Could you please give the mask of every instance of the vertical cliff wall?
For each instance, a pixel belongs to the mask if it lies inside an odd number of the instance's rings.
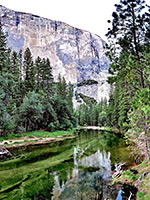
[[[38,56],[43,57],[49,57],[53,71],[54,80],[56,81],[59,73],[64,76],[67,82],[71,82],[72,84],[77,85],[77,83],[82,82],[85,80],[96,80],[97,84],[90,85],[86,84],[76,88],[76,93],[81,93],[87,96],[92,97],[98,101],[104,97],[108,98],[108,85],[106,81],[108,74],[107,72],[109,63],[108,60],[104,54],[104,48],[103,50],[104,41],[98,36],[89,32],[75,28],[64,23],[59,21],[55,21],[37,16],[30,14],[18,12],[8,9],[0,5],[0,18],[3,25],[4,31],[8,33],[8,45],[14,50],[18,51],[21,49],[25,50],[28,46],[30,48],[33,55],[34,59]]]

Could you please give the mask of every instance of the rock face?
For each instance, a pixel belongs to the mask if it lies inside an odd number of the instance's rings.
[[[55,21],[37,16],[30,14],[23,13],[14,11],[6,8],[0,5],[0,18],[3,25],[4,31],[8,33],[8,46],[17,51],[17,52],[21,49],[25,50],[28,46],[30,48],[33,55],[34,59],[38,56],[43,57],[49,57],[53,71],[54,80],[57,81],[58,75],[59,73],[65,77],[66,81],[76,85],[76,84],[85,80],[96,80],[99,84],[87,85],[81,86],[76,88],[76,93],[82,93],[87,96],[93,97],[98,101],[100,101],[102,97],[108,98],[108,84],[106,83],[107,73],[109,62],[104,54],[104,50],[103,48],[104,42],[100,37],[89,32],[78,29],[59,21]]]
[[[1,149],[0,147],[0,160],[7,158],[12,157],[12,155],[6,148],[2,147]]]

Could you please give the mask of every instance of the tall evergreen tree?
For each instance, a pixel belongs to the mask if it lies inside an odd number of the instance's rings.
[[[115,4],[116,10],[112,15],[113,17],[112,24],[112,28],[109,29],[107,36],[110,42],[107,46],[108,50],[107,54],[111,61],[109,71],[113,76],[109,78],[109,83],[115,83],[115,90],[113,96],[113,102],[111,99],[107,112],[108,116],[112,116],[110,120],[111,125],[116,124],[118,120],[118,126],[123,127],[124,123],[128,122],[128,112],[131,106],[130,101],[134,96],[138,88],[144,88],[146,83],[145,75],[145,71],[147,67],[143,62],[145,55],[148,50],[149,42],[148,42],[150,37],[149,33],[150,13],[149,15],[150,9],[146,4],[144,0],[120,0],[120,4]],[[113,109],[111,112],[111,106]],[[113,112],[113,114],[110,113]]]
[[[1,21],[0,22],[0,74],[2,77],[3,73],[3,72],[6,66],[7,52],[8,51],[7,44],[7,39],[5,33],[3,31]]]
[[[115,4],[116,10],[112,15],[113,16],[112,27],[108,32],[107,35],[111,42],[113,40],[110,44],[108,48],[109,50],[108,54],[110,59],[113,63],[110,68],[110,71],[113,73],[125,69],[124,71],[127,75],[132,70],[133,66],[131,65],[127,65],[126,61],[130,59],[128,59],[131,55],[135,56],[136,60],[137,60],[138,64],[136,67],[136,72],[139,78],[140,86],[142,88],[144,88],[144,79],[143,74],[144,66],[139,66],[140,63],[142,59],[144,50],[145,48],[145,41],[149,40],[149,35],[147,34],[149,27],[150,20],[149,15],[149,11],[148,11],[144,13],[142,9],[146,9],[146,4],[144,0],[120,0],[120,4]]]
[[[41,88],[42,90],[41,86],[42,76],[42,68],[41,70],[42,61],[40,57],[38,56],[35,61],[35,66],[36,80],[36,89],[37,93]]]
[[[19,66],[18,60],[18,56],[16,52],[14,51],[13,50],[11,57],[11,72],[15,81],[19,83],[20,81],[20,75],[21,77]]]
[[[73,88],[70,82],[69,82],[67,94],[67,101],[69,106],[72,111],[73,111]]]
[[[13,98],[15,103],[17,104],[17,107],[20,103],[21,99],[21,95],[20,91],[21,93],[20,89],[21,90],[20,86],[21,82],[21,75],[20,64],[19,59],[20,59],[18,55],[15,51],[13,51],[10,58],[11,66],[10,70],[12,75],[12,77],[14,81],[14,89],[12,95]]]
[[[33,91],[35,88],[35,69],[34,67],[33,60],[31,52],[29,48],[27,48],[24,53],[24,63],[23,63],[25,75],[25,85],[26,91]]]
[[[63,100],[67,100],[67,86],[66,81],[64,77],[62,79],[60,74],[59,73],[58,77],[58,81],[56,89],[56,95],[63,99]]]
[[[42,77],[42,86],[43,90],[47,93],[48,96],[52,96],[54,94],[53,83],[52,66],[51,68],[50,62],[48,58],[46,59],[43,58],[42,63],[42,71],[41,69],[42,75],[41,73]]]

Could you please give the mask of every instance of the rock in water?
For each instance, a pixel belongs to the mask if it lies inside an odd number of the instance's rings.
[[[34,59],[38,56],[43,57],[49,57],[53,71],[54,80],[57,81],[59,73],[65,78],[67,82],[74,84],[76,93],[80,93],[86,96],[91,97],[100,102],[101,98],[108,98],[109,87],[106,81],[108,74],[107,69],[108,71],[109,62],[106,56],[105,56],[103,47],[105,43],[100,36],[91,33],[86,31],[75,28],[69,25],[59,21],[55,21],[37,16],[36,15],[13,11],[2,6],[0,6],[0,15],[1,21],[3,25],[4,31],[8,33],[8,46],[17,52],[21,49],[25,50],[28,46],[30,48],[33,55]],[[98,83],[89,84],[88,82],[84,83],[85,80],[94,80]],[[79,88],[77,85],[78,83],[83,83]]]
[[[1,147],[3,148],[0,148],[0,160],[7,158],[12,157],[12,155],[5,147]]]

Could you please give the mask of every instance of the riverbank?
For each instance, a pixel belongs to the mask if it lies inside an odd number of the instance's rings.
[[[124,132],[116,128],[109,127],[105,127],[93,126],[86,126],[84,127],[80,127],[80,129],[84,129],[93,130],[100,130],[112,132],[114,133],[123,135],[124,133]]]
[[[54,141],[59,140],[63,138],[66,138],[73,137],[73,135],[76,130],[77,129],[72,129],[74,130],[60,131],[47,132],[43,130],[30,132],[22,134],[8,134],[8,136],[6,137],[0,137],[0,147],[6,146],[4,147],[9,148],[11,146],[22,146],[26,145],[43,144],[48,143]]]
[[[114,177],[112,183],[112,184],[116,183],[127,184],[134,186],[138,189],[137,196],[137,200],[149,200],[150,198],[150,161],[148,158],[147,160],[146,150],[146,146],[144,140],[144,138],[142,141],[137,143],[135,140],[129,140],[130,147],[132,148],[132,146],[133,146],[135,157],[135,162],[139,164],[137,164],[133,165],[130,169],[126,170],[119,169],[118,173],[115,172],[113,175]],[[132,199],[132,198],[133,197],[129,198]]]
[[[114,177],[112,183],[112,184],[117,183],[128,184],[134,186],[138,189],[137,198],[137,200],[149,200],[150,198],[150,162],[149,160],[145,160],[140,164],[136,165],[130,168],[130,169],[126,171],[122,171],[118,172],[117,176]]]
[[[31,144],[29,145],[39,144],[43,144],[48,143],[52,141],[59,140],[57,139],[63,138],[72,137],[75,131],[82,130],[82,129],[93,130],[99,130],[113,132],[117,134],[124,134],[117,129],[115,129],[108,127],[88,126],[86,127],[80,127],[72,129],[73,130],[62,131],[56,130],[58,131],[49,132],[42,130],[36,131],[20,134],[8,134],[8,136],[6,137],[0,137],[0,147],[4,146],[9,148],[11,146],[21,146]]]
[[[65,188],[62,195],[66,192],[70,195],[72,194],[72,198],[77,194],[82,194],[85,199],[95,199],[102,191],[104,196],[110,199],[115,195],[116,198],[122,186],[119,183],[109,189],[107,178],[111,178],[111,167],[116,163],[125,162],[132,163],[133,159],[129,155],[130,150],[126,146],[123,139],[110,132],[86,130],[86,131],[82,130],[75,138],[69,139],[64,138],[59,141],[53,141],[48,144],[31,146],[13,147],[9,149],[13,156],[12,158],[2,161],[0,167],[0,174],[1,184],[0,199],[5,197],[8,199],[19,199],[22,197],[25,199],[38,199],[37,195],[41,196],[42,194],[43,199],[51,199],[49,195],[50,194],[54,195],[53,192],[55,188],[59,190],[55,187],[60,185],[60,189]],[[101,176],[106,177],[104,181],[100,179]],[[89,193],[94,195],[90,198]],[[66,199],[64,195],[62,199]],[[81,199],[80,195],[77,199]],[[95,176],[92,176],[94,172]],[[56,182],[57,179],[60,182]],[[127,192],[126,195],[128,197]]]

